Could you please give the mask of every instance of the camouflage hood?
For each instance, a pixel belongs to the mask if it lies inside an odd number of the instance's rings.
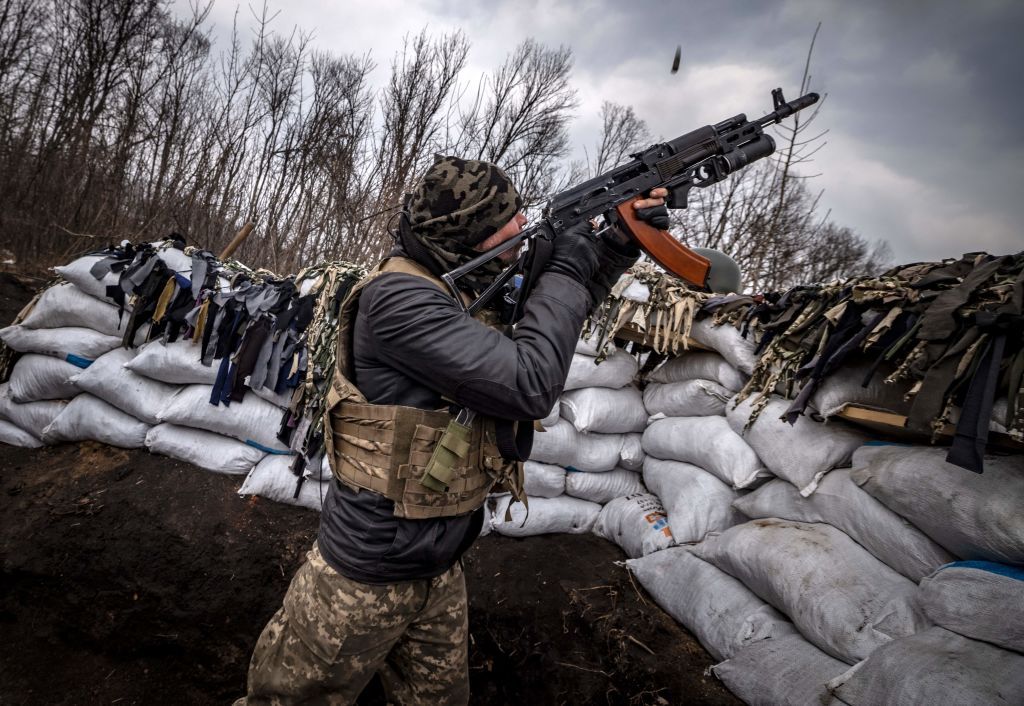
[[[422,263],[434,271],[446,272],[480,255],[473,248],[506,225],[522,209],[522,199],[509,178],[499,167],[486,162],[449,156],[438,158],[406,199],[405,210],[409,231],[415,243],[403,243],[410,254],[420,260],[426,257],[431,261]],[[503,269],[498,261],[494,260],[467,277],[466,282],[476,291],[484,287]]]

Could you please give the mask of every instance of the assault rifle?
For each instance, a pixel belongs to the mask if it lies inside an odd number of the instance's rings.
[[[655,262],[693,286],[705,289],[712,262],[677,241],[668,231],[659,230],[637,218],[632,203],[658,187],[668,188],[668,208],[685,209],[691,188],[704,188],[720,181],[730,174],[775,152],[775,142],[764,129],[816,103],[819,98],[818,93],[809,93],[791,102],[785,102],[781,87],[772,91],[774,112],[752,121],[740,114],[716,124],[703,127],[666,142],[654,145],[632,156],[631,161],[551,197],[544,209],[540,221],[503,243],[442,276],[457,301],[462,303],[455,283],[459,278],[502,254],[528,242],[528,248],[517,262],[507,268],[466,310],[474,315],[500,292],[505,292],[505,319],[511,322],[519,320],[524,301],[551,253],[553,239],[576,224],[602,216],[617,223]],[[521,284],[515,288],[513,277],[522,276]]]

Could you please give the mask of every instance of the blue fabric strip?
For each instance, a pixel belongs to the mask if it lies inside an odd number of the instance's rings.
[[[244,443],[258,449],[270,454],[283,455],[294,455],[296,452],[289,450],[281,450],[268,447],[250,439],[246,439]]]
[[[191,289],[191,280],[180,273],[175,273],[174,277],[179,287],[183,289]]]
[[[93,360],[72,354],[68,354],[64,357],[66,361],[80,368],[88,368],[92,364]]]
[[[1012,578],[1020,581],[1024,581],[1024,568],[995,562],[976,560],[963,561],[953,562],[942,566],[936,572],[952,568],[963,568],[974,569],[983,571]]]

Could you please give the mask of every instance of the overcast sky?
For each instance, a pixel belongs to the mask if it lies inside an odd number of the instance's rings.
[[[759,117],[771,108],[770,89],[782,85],[789,100],[796,97],[807,49],[817,22],[822,22],[812,64],[812,90],[828,95],[816,125],[828,130],[827,143],[809,170],[822,174],[809,182],[836,223],[850,227],[866,239],[887,241],[896,261],[933,260],[978,250],[1001,254],[1024,250],[1024,91],[1024,3],[1007,0],[888,0],[784,0],[759,2],[720,0],[610,2],[606,0],[372,0],[268,0],[277,32],[313,31],[315,45],[338,53],[369,54],[376,61],[375,81],[385,81],[391,60],[403,37],[427,27],[435,34],[462,29],[471,44],[466,81],[497,67],[517,43],[530,36],[548,46],[570,46],[575,58],[573,82],[581,100],[571,132],[579,154],[597,138],[599,108],[604,99],[632,105],[656,137],[669,138],[740,112]],[[215,40],[221,47],[239,6],[235,0],[215,0],[211,16]],[[676,45],[682,46],[682,67],[676,75],[669,73]],[[251,5],[243,4],[238,15],[242,26],[252,23]],[[188,0],[176,0],[184,13]]]

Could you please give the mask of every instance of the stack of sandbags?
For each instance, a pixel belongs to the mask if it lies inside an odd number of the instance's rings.
[[[745,376],[717,352],[691,351],[669,360],[650,375],[642,397],[650,420],[641,441],[646,455],[643,470],[644,481],[649,491],[659,498],[667,513],[668,522],[674,541],[679,544],[699,543],[708,533],[726,529],[742,519],[731,507],[739,489],[752,487],[769,475],[757,455],[742,438],[732,431],[725,417],[726,402],[744,385]]]
[[[329,480],[329,469],[323,481],[298,475],[293,471],[294,455],[268,454],[250,470],[239,490],[239,495],[257,495],[275,501],[320,511],[327,493]]]
[[[505,521],[509,498],[498,498],[491,520],[494,530],[505,535],[518,537],[555,532],[584,533],[592,530],[603,505],[615,499],[645,491],[639,473],[643,460],[640,438],[647,418],[640,392],[633,384],[638,368],[637,359],[620,349],[611,346],[603,359],[596,357],[596,348],[587,342],[581,342],[573,358],[562,398],[548,417],[540,422],[543,429],[535,434],[531,459],[524,467],[529,510],[515,502],[511,507],[511,520]]]

